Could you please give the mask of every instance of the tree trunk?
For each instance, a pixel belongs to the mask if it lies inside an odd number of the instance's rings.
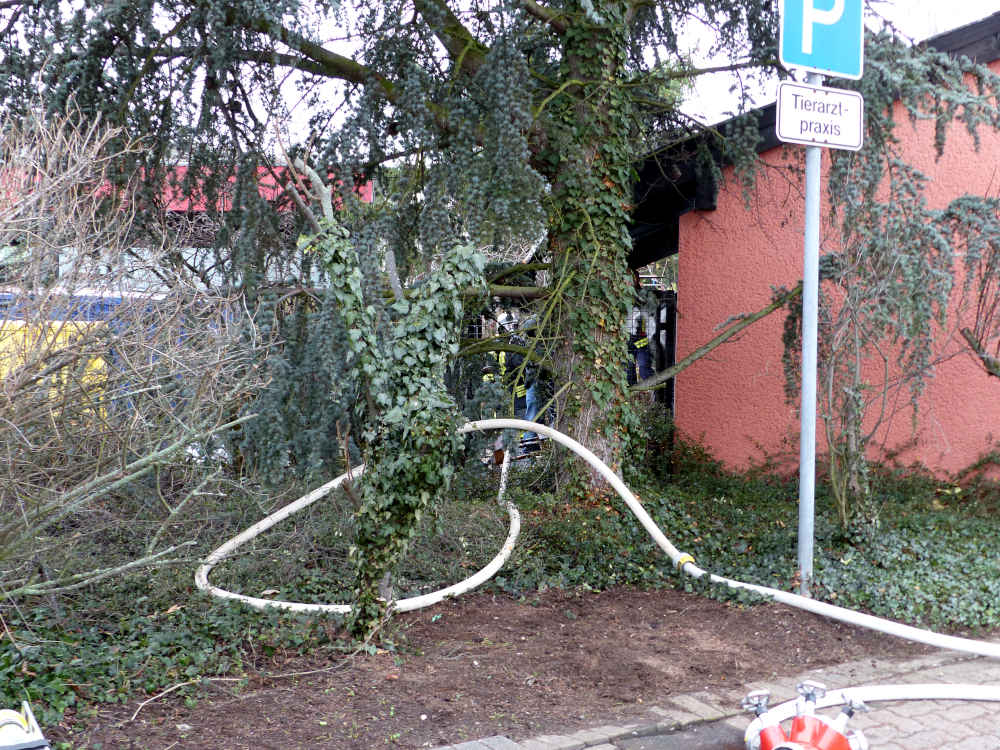
[[[593,3],[604,20],[603,24],[581,23],[567,31],[563,80],[605,81],[598,89],[589,86],[585,98],[575,86],[567,85],[565,103],[553,117],[549,141],[563,144],[559,165],[552,178],[550,239],[553,273],[552,289],[561,345],[556,357],[557,382],[571,383],[559,405],[559,427],[588,447],[615,470],[619,472],[634,419],[629,403],[624,365],[626,354],[626,318],[633,296],[626,260],[631,244],[627,224],[632,194],[633,127],[628,98],[618,81],[624,69],[625,3]],[[576,487],[587,493],[598,489],[599,478],[590,470]]]
[[[557,382],[571,383],[559,405],[560,428],[588,447],[615,471],[620,471],[631,418],[624,365],[626,356],[625,317],[629,285],[624,282],[626,269],[623,255],[612,247],[593,264],[602,268],[588,279],[573,278],[566,287],[561,346],[556,356]],[[575,254],[570,246],[565,253],[567,261],[573,261]],[[606,298],[594,290],[614,289]],[[588,269],[576,267],[577,276],[583,276]],[[597,476],[591,472],[589,486],[597,482]]]

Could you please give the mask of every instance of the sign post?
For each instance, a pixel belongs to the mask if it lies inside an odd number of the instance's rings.
[[[823,74],[855,79],[861,78],[863,63],[863,23],[862,0],[779,0],[780,28],[779,58],[783,66],[809,71],[805,86],[783,85],[779,90],[777,135],[779,139],[807,145],[804,247],[803,255],[802,340],[798,546],[798,568],[801,595],[808,596],[813,575],[815,496],[816,395],[821,181],[821,147],[856,149],[861,147],[863,127],[863,104],[859,95],[821,88]]]
[[[797,558],[801,595],[810,596],[810,586],[813,575],[815,496],[816,407],[819,267],[821,175],[821,147],[809,145],[806,149],[806,180],[803,270],[800,432],[799,508]],[[810,73],[807,79],[809,83],[819,84],[822,79],[818,73]]]

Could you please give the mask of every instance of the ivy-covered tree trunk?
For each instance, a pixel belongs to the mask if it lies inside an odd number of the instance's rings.
[[[379,287],[366,281],[365,270],[378,264],[378,258],[361,254],[346,229],[338,223],[326,191],[323,224],[316,223],[316,235],[300,238],[301,245],[318,255],[327,268],[346,331],[346,360],[354,382],[361,383],[356,411],[364,428],[357,437],[366,467],[360,505],[354,516],[355,536],[350,555],[355,570],[354,607],[348,626],[354,636],[364,639],[374,636],[391,603],[380,597],[379,583],[392,573],[414,535],[422,515],[449,488],[462,442],[455,429],[463,420],[443,382],[448,361],[457,353],[457,338],[463,315],[462,294],[480,282],[486,259],[470,246],[458,246],[443,254],[439,265],[420,284],[388,304]],[[327,190],[314,170],[311,174],[319,194]]]
[[[556,358],[557,381],[571,383],[560,405],[560,426],[591,449],[615,470],[620,469],[631,421],[624,365],[626,354],[625,320],[632,295],[626,259],[631,245],[627,225],[631,189],[631,164],[634,154],[634,123],[627,94],[622,86],[627,4],[619,2],[594,3],[591,23],[572,26],[566,33],[562,77],[566,84],[566,97],[555,114],[551,133],[564,154],[552,178],[550,237],[554,292],[560,296],[561,350]],[[584,96],[574,81],[603,82]],[[567,157],[566,143],[576,144]],[[593,473],[586,485],[593,485],[597,477]]]

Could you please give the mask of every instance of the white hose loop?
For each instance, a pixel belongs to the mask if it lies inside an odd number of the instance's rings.
[[[901,684],[897,685],[884,685],[862,686],[830,691],[823,697],[816,700],[815,706],[817,710],[856,703],[870,704],[879,702],[925,700],[1000,701],[1000,686],[967,684]],[[766,713],[767,725],[779,724],[795,716],[799,708],[799,699],[793,699],[770,708]],[[747,728],[744,737],[745,741],[758,737],[765,724],[764,717],[756,717]]]
[[[850,610],[777,589],[738,581],[709,573],[710,581],[724,584],[732,588],[750,590],[779,602],[837,620],[933,646],[996,658],[1000,658],[1000,644],[940,634]],[[637,499],[616,474],[590,451],[575,440],[547,426],[513,419],[490,419],[469,423],[459,429],[460,433],[482,430],[503,428],[528,429],[545,435],[575,452],[603,476],[615,489],[656,543],[679,569],[696,579],[706,575],[706,571],[696,565],[690,555],[679,552],[656,525]]]
[[[546,425],[515,419],[496,418],[470,422],[457,430],[461,434],[477,431],[500,429],[510,429],[529,430],[545,436],[569,449],[581,457],[603,477],[609,482],[653,539],[671,558],[675,563],[682,555],[666,537],[645,510],[639,501],[618,476],[591,451],[574,439]]]
[[[268,529],[327,495],[345,481],[363,475],[365,465],[360,465],[287,505],[253,525],[212,552],[196,571],[195,580],[197,588],[219,598],[237,601],[260,610],[272,608],[301,613],[320,613],[346,615],[351,612],[351,604],[320,604],[284,601],[243,595],[214,586],[208,580],[208,575],[213,568],[231,555],[240,547]],[[497,555],[483,568],[470,577],[439,591],[390,602],[390,609],[396,611],[410,611],[435,604],[449,597],[464,593],[480,585],[493,576],[510,557],[520,531],[520,515],[514,504],[506,503],[510,524],[506,541]]]
[[[1000,644],[940,634],[850,610],[777,589],[738,581],[709,573],[697,566],[689,554],[680,552],[666,537],[622,480],[593,453],[574,439],[545,425],[518,419],[497,418],[468,422],[457,430],[458,434],[499,429],[529,430],[545,436],[575,452],[611,484],[657,545],[667,554],[678,569],[696,578],[708,575],[712,582],[724,584],[732,588],[749,590],[787,605],[834,619],[928,645],[1000,659]],[[273,607],[300,612],[328,612],[347,614],[351,605],[294,603],[245,596],[214,587],[207,580],[208,572],[242,545],[270,527],[326,495],[346,479],[363,473],[363,466],[355,468],[272,514],[216,549],[196,571],[195,581],[198,588],[218,597],[237,600],[259,609]],[[507,503],[512,526],[504,546],[492,562],[472,577],[439,592],[393,602],[392,609],[406,611],[429,605],[472,589],[492,576],[509,557],[520,528],[519,515],[514,505]]]

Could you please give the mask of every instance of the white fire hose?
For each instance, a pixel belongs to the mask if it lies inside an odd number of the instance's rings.
[[[1000,659],[1000,644],[941,634],[836,606],[777,589],[739,581],[709,573],[696,565],[691,554],[680,552],[666,537],[623,481],[592,452],[574,439],[546,425],[519,419],[496,418],[469,422],[458,429],[459,434],[502,429],[533,431],[565,446],[582,458],[612,486],[655,542],[681,571],[696,578],[708,575],[712,582],[724,584],[732,588],[749,590],[790,606],[851,624],[937,647]],[[361,476],[364,470],[362,464],[273,513],[214,550],[196,571],[195,582],[198,588],[220,598],[239,601],[258,609],[275,608],[296,612],[348,614],[352,609],[349,604],[316,604],[285,601],[241,595],[212,585],[207,579],[210,571],[242,546],[263,532],[327,495],[347,480]],[[467,592],[482,584],[498,571],[510,556],[520,530],[520,517],[515,505],[507,503],[511,527],[504,545],[490,563],[471,577],[439,591],[394,601],[391,605],[394,611],[409,611],[432,605],[446,598]]]
[[[750,693],[743,704],[758,713],[744,734],[748,750],[867,750],[868,744],[862,733],[845,729],[855,707],[881,701],[954,699],[959,700],[1000,701],[1000,686],[958,685],[887,685],[850,688],[827,693],[820,685],[806,682],[799,690],[809,698],[790,701],[768,709],[766,692]],[[779,602],[840,621],[933,646],[1000,659],[1000,644],[945,635],[839,607],[773,588],[743,582],[712,574],[697,566],[691,554],[680,552],[666,537],[622,480],[588,449],[575,440],[547,426],[519,419],[489,419],[470,422],[458,429],[459,433],[509,429],[536,432],[571,449],[609,482],[655,542],[681,571],[696,578],[708,575],[710,580],[733,588],[750,590]],[[214,550],[194,574],[197,587],[219,598],[239,601],[257,609],[274,608],[290,611],[350,614],[351,605],[302,603],[246,596],[214,586],[207,580],[211,569],[261,533],[330,493],[346,481],[362,475],[365,467],[360,465],[273,513]],[[507,502],[510,526],[506,541],[492,561],[473,576],[439,591],[389,602],[393,611],[408,611],[426,607],[474,589],[495,574],[511,555],[520,530],[520,516],[514,504]],[[815,714],[816,709],[844,705],[842,716],[831,722]],[[505,452],[498,499],[503,502],[510,460],[510,451]],[[786,736],[779,723],[792,718],[791,734]]]

